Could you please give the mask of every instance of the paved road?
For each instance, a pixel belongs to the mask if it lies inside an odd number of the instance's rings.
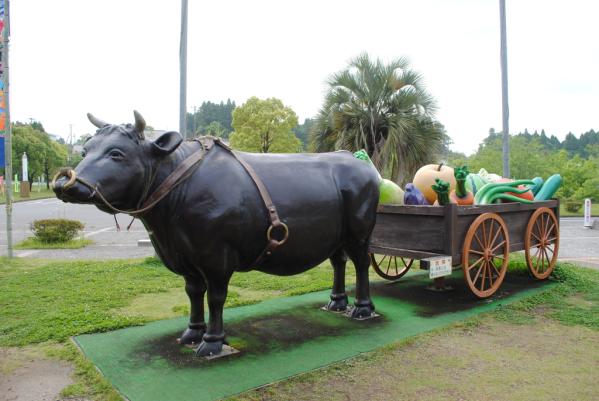
[[[153,255],[153,249],[149,247],[137,247],[137,240],[149,238],[143,226],[137,219],[128,233],[124,228],[130,223],[130,217],[123,215],[116,215],[123,230],[117,233],[113,217],[100,211],[93,206],[68,204],[56,199],[46,199],[34,201],[15,203],[13,209],[13,236],[15,243],[31,235],[29,225],[31,221],[43,218],[69,218],[81,221],[85,224],[84,236],[94,240],[96,244],[77,250],[24,250],[15,252],[17,256],[26,257],[38,257],[64,259],[102,259],[143,257]],[[562,218],[560,232],[560,260],[565,260],[599,269],[599,230],[592,230],[583,228],[583,218]],[[6,255],[5,211],[4,206],[0,204],[0,255]]]
[[[66,218],[78,220],[85,223],[84,236],[93,240],[94,244],[81,249],[67,250],[23,250],[15,251],[16,256],[29,257],[38,257],[64,259],[98,259],[121,258],[133,258],[149,256],[153,255],[153,249],[149,247],[138,247],[136,242],[140,239],[147,239],[148,235],[142,224],[137,219],[132,225],[130,231],[126,232],[126,227],[132,219],[126,215],[116,215],[122,230],[117,232],[113,216],[100,211],[91,205],[84,205],[68,204],[56,199],[48,199],[14,203],[13,208],[13,239],[14,244],[32,235],[29,225],[34,220],[46,218]],[[6,255],[7,250],[6,225],[6,214],[4,205],[0,205],[0,255]]]

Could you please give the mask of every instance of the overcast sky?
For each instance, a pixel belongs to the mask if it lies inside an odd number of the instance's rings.
[[[300,1],[209,1],[189,0],[188,73],[188,109],[206,100],[217,102],[231,98],[239,105],[252,96],[278,98],[295,110],[301,120],[314,116],[322,103],[326,78],[345,67],[348,60],[365,51],[386,61],[404,55],[423,76],[428,91],[438,100],[438,118],[454,141],[454,150],[472,153],[491,127],[501,130],[501,92],[499,46],[499,0],[356,1],[352,0]],[[111,123],[132,122],[132,109],[140,110],[149,124],[158,129],[178,129],[179,51],[180,1],[148,0],[20,0],[11,2],[11,120],[41,120],[47,131],[66,137],[71,123],[76,136],[93,131],[84,114],[89,111]],[[578,135],[592,128],[599,130],[599,34],[596,25],[599,3],[592,0],[547,1],[507,0],[510,124],[511,132],[542,130],[562,138],[570,131]]]

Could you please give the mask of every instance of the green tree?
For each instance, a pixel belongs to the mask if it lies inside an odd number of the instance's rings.
[[[13,150],[12,154],[14,166],[14,172],[19,174],[20,179],[22,168],[22,156],[25,151],[28,157],[28,180],[31,184],[37,177],[44,177],[48,186],[53,174],[62,166],[66,165],[67,155],[67,147],[52,140],[48,134],[35,128],[29,124],[14,123],[13,132]]]
[[[378,169],[393,180],[403,183],[412,177],[416,170],[424,164],[435,160],[443,143],[444,133],[443,126],[434,120],[435,102],[424,88],[421,76],[409,68],[408,61],[402,57],[385,65],[381,60],[372,61],[367,54],[362,54],[351,61],[346,69],[333,75],[328,84],[328,91],[311,133],[311,148],[318,152],[342,149],[353,151],[365,149]]]
[[[203,128],[203,130],[202,134],[207,135],[224,138],[227,133],[226,129],[222,124],[217,121],[212,121],[212,122]]]
[[[209,125],[216,121],[224,128],[223,138],[227,138],[232,129],[232,112],[236,107],[235,102],[228,99],[227,102],[214,103],[209,101],[203,102],[199,108],[192,113],[188,113],[187,117],[187,130],[193,134],[206,132]]]
[[[264,153],[287,153],[298,152],[301,148],[301,141],[293,134],[292,129],[297,126],[298,121],[295,113],[291,108],[284,106],[281,100],[274,98],[263,100],[253,97],[232,112],[234,132],[230,136],[230,143],[233,148],[245,151]]]
[[[315,121],[314,119],[306,118],[303,123],[294,128],[293,131],[300,141],[301,141],[303,149],[305,149],[308,147],[309,137],[310,132]]]

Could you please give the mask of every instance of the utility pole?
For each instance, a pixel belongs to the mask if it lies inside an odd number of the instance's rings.
[[[9,258],[13,257],[12,220],[12,205],[13,201],[12,196],[12,177],[13,173],[12,166],[12,136],[10,118],[9,81],[9,51],[8,47],[9,43],[10,27],[9,0],[4,0],[4,27],[3,36],[2,59],[2,73],[5,107],[5,181],[6,205],[5,204],[6,215],[7,254]]]
[[[187,139],[187,129],[186,95],[187,73],[187,28],[188,0],[181,0],[181,25],[180,48],[180,108],[179,131],[183,138]]]
[[[73,124],[69,124],[69,128],[70,128],[69,132],[69,136],[67,142],[68,155],[67,156],[67,163],[70,167],[71,163],[71,161],[73,145],[73,134],[72,130]]]
[[[502,103],[502,120],[503,142],[503,176],[510,179],[509,150],[509,112],[508,95],[507,52],[506,23],[505,0],[500,0],[500,32],[501,49],[500,53],[501,59]]]

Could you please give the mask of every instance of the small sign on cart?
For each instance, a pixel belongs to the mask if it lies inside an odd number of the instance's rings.
[[[432,279],[449,275],[452,273],[452,260],[451,256],[440,256],[428,258],[421,260],[421,265],[425,264],[421,268],[428,268],[429,272],[429,278]]]

